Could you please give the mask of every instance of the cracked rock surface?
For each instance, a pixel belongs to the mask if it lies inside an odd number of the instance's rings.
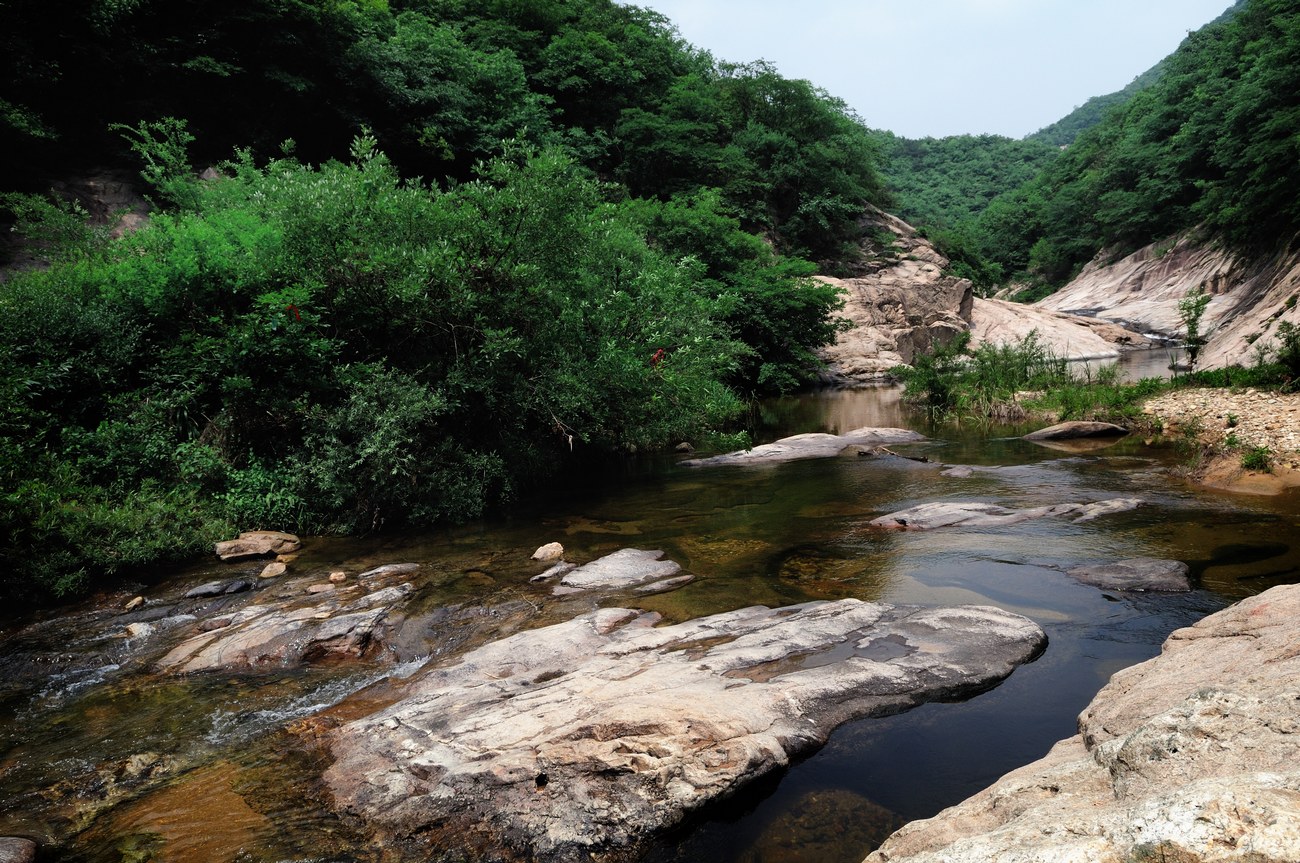
[[[1080,734],[1060,742],[1042,759],[1010,773],[985,790],[930,819],[907,824],[867,859],[867,863],[972,863],[979,861],[1126,863],[1139,860],[1167,860],[1182,863],[1280,863],[1300,859],[1300,653],[1296,621],[1300,619],[1300,585],[1278,586],[1171,634],[1160,656],[1116,673],[1079,717]]]
[[[491,859],[588,860],[591,853],[633,852],[643,840],[826,740],[832,729],[854,718],[895,713],[924,702],[962,697],[998,681],[1042,650],[1046,638],[1036,623],[992,607],[922,608],[844,600],[779,608],[751,607],[658,628],[658,615],[612,607],[492,642],[411,682],[402,701],[335,729],[329,745],[335,761],[323,776],[337,810],[360,821],[382,841],[412,840],[443,847],[472,848]]]

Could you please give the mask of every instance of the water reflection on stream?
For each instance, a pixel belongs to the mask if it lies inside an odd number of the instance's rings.
[[[748,468],[683,469],[668,462],[614,488],[576,492],[508,521],[418,537],[312,541],[294,571],[349,569],[397,561],[420,561],[417,601],[429,609],[458,602],[540,609],[526,625],[538,625],[578,613],[589,600],[555,601],[527,579],[539,569],[526,558],[541,543],[559,539],[573,560],[586,560],[621,547],[660,548],[698,578],[680,591],[635,600],[674,621],[758,603],[770,605],[844,597],[922,604],[984,603],[1026,614],[1045,628],[1051,642],[1043,656],[994,689],[963,703],[927,705],[902,715],[856,722],[837,731],[825,748],[651,850],[651,861],[859,861],[898,820],[932,816],[1074,733],[1074,718],[1114,671],[1154,655],[1167,634],[1244,595],[1300,579],[1300,499],[1234,496],[1197,489],[1169,477],[1176,453],[1132,439],[1088,454],[1058,452],[1018,440],[1019,428],[927,427],[900,405],[896,389],[818,393],[768,402],[761,408],[762,437],[876,425],[918,427],[932,440],[894,449],[976,469],[968,479],[942,478],[935,464],[845,457]],[[46,860],[184,861],[378,860],[382,854],[325,812],[313,797],[314,756],[283,732],[284,726],[328,708],[346,718],[396,696],[401,680],[360,689],[386,675],[410,675],[439,643],[404,643],[395,658],[406,665],[166,678],[150,674],[125,640],[91,637],[92,627],[53,623],[0,643],[3,653],[47,656],[51,674],[4,679],[0,694],[0,835],[31,835],[49,846]],[[885,512],[937,499],[980,500],[1016,507],[1117,497],[1141,496],[1143,507],[1083,524],[1048,519],[1001,528],[882,534],[866,529],[867,522]],[[1189,596],[1109,594],[1073,581],[1060,570],[1073,564],[1135,556],[1170,557],[1190,562],[1199,587]],[[177,590],[233,569],[204,564],[150,589],[150,595]],[[109,613],[83,609],[83,623]]]

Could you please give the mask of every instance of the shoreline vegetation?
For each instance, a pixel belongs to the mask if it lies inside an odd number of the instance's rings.
[[[993,423],[1087,421],[1114,423],[1142,436],[1170,438],[1186,455],[1185,476],[1212,486],[1258,493],[1271,493],[1300,484],[1293,412],[1300,408],[1300,329],[1284,325],[1273,350],[1257,352],[1255,364],[1177,374],[1169,379],[1147,378],[1132,382],[1121,382],[1116,365],[1079,375],[1032,332],[1018,343],[969,347],[969,332],[892,372],[905,386],[904,398],[939,421]],[[1239,481],[1243,473],[1273,474],[1273,482]],[[1258,414],[1246,429],[1242,421],[1248,410]]]

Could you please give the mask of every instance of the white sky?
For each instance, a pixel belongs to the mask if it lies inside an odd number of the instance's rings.
[[[674,22],[686,40],[725,61],[769,60],[788,78],[805,79],[847,102],[870,127],[886,129],[908,138],[989,133],[1019,138],[1058,120],[1091,97],[1117,91],[1175,49],[1184,38],[1232,5],[1232,0],[635,0],[635,4],[657,10]]]

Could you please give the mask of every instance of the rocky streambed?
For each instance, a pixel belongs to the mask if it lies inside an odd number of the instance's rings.
[[[880,391],[853,408],[830,396],[814,424],[798,399],[772,405],[774,432],[788,415],[797,438],[691,466],[668,462],[642,481],[561,500],[515,522],[370,543],[313,539],[268,570],[269,557],[208,563],[40,620],[15,621],[0,637],[0,834],[36,840],[41,859],[130,860],[485,859],[860,860],[896,826],[958,802],[1072,734],[1075,717],[1115,671],[1154,656],[1164,638],[1234,600],[1296,579],[1300,553],[1288,540],[1297,522],[1289,500],[1216,497],[1169,480],[1170,453],[1129,438],[1083,454],[1043,448],[1018,436],[900,428]]]

